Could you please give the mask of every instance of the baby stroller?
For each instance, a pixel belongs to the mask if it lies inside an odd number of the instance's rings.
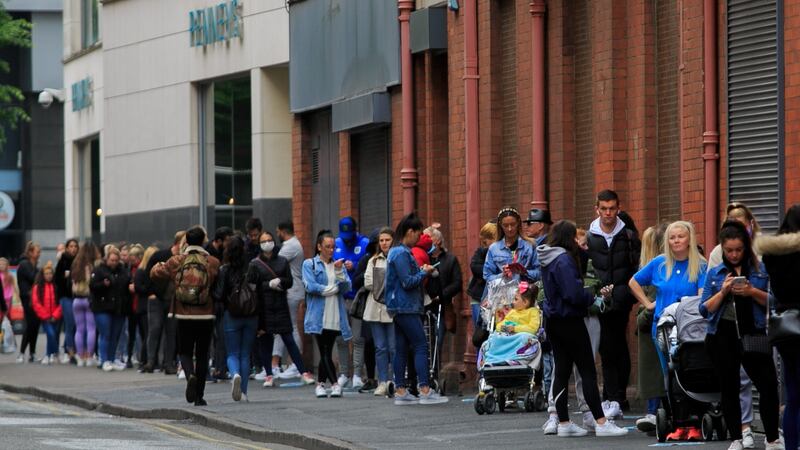
[[[546,408],[546,400],[541,390],[536,390],[535,373],[541,363],[541,347],[536,336],[525,333],[519,333],[521,342],[526,342],[518,353],[518,357],[504,362],[486,362],[486,350],[491,345],[498,311],[509,307],[518,289],[518,282],[501,279],[490,282],[488,286],[488,295],[481,305],[483,323],[490,334],[489,339],[482,344],[478,354],[477,362],[479,375],[478,390],[474,404],[475,411],[479,414],[493,414],[497,408],[502,412],[506,410],[507,401],[516,406],[521,399],[526,412],[541,411]]]
[[[702,438],[707,441],[713,440],[715,433],[718,440],[726,440],[727,428],[720,407],[721,396],[714,367],[706,352],[704,343],[706,335],[707,321],[699,313],[700,296],[683,297],[679,302],[665,309],[657,324],[656,335],[656,346],[667,366],[664,376],[667,404],[658,409],[656,416],[656,434],[659,442],[664,442],[669,434],[679,427],[693,427],[700,426]]]

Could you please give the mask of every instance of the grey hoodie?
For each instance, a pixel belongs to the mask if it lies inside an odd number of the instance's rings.
[[[564,248],[560,247],[551,247],[545,244],[543,244],[536,247],[540,265],[543,268],[551,263],[560,255],[567,252]]]

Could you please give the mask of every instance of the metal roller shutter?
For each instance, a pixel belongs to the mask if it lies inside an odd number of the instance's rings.
[[[746,203],[753,211],[764,231],[769,232],[777,229],[782,208],[781,201],[781,188],[782,178],[779,150],[779,94],[777,42],[778,30],[776,0],[729,0],[727,8],[728,82],[728,172],[729,200]]]
[[[359,226],[361,233],[368,235],[373,229],[384,226],[392,226],[390,222],[390,192],[389,129],[384,127],[360,133],[353,134],[351,138],[351,147],[353,158],[358,163],[359,201]]]
[[[324,229],[332,230],[334,234],[338,234],[339,208],[339,153],[338,135],[331,132],[331,110],[324,110],[310,115],[308,121],[312,168],[312,201],[313,215],[312,219],[314,238],[319,230]]]

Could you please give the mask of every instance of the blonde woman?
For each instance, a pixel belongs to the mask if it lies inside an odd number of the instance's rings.
[[[488,222],[481,229],[479,233],[480,241],[480,245],[475,251],[471,259],[470,268],[472,275],[467,291],[470,298],[473,325],[477,328],[480,317],[480,303],[484,293],[486,282],[483,276],[483,268],[490,245],[498,240],[498,231],[496,223]]]
[[[636,422],[637,429],[643,432],[653,432],[657,424],[655,415],[660,403],[660,399],[665,395],[663,375],[655,346],[650,333],[653,320],[653,311],[640,305],[637,317],[638,367],[639,396],[647,401],[647,414]],[[661,253],[663,249],[664,234],[668,225],[666,222],[660,225],[647,228],[642,235],[642,247],[640,257],[640,268],[644,267]],[[644,289],[651,303],[655,298],[655,289],[651,286]]]
[[[634,275],[628,283],[632,293],[643,307],[653,312],[653,323],[650,330],[652,339],[655,339],[656,326],[663,310],[683,297],[700,295],[706,277],[706,261],[700,254],[697,247],[696,233],[692,224],[685,221],[677,221],[670,224],[665,231],[664,252],[651,260]],[[682,428],[669,435],[668,440],[700,439],[700,430],[695,428]],[[653,286],[655,290],[655,302],[649,299],[642,287]],[[666,370],[666,362],[661,354],[657,351],[662,367]]]

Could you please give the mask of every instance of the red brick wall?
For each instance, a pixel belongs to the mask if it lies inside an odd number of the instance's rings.
[[[785,204],[787,208],[794,204],[800,203],[800,149],[800,50],[795,44],[800,36],[800,3],[789,0],[784,0],[784,68],[785,78],[784,82],[785,140],[784,172],[785,184]]]

